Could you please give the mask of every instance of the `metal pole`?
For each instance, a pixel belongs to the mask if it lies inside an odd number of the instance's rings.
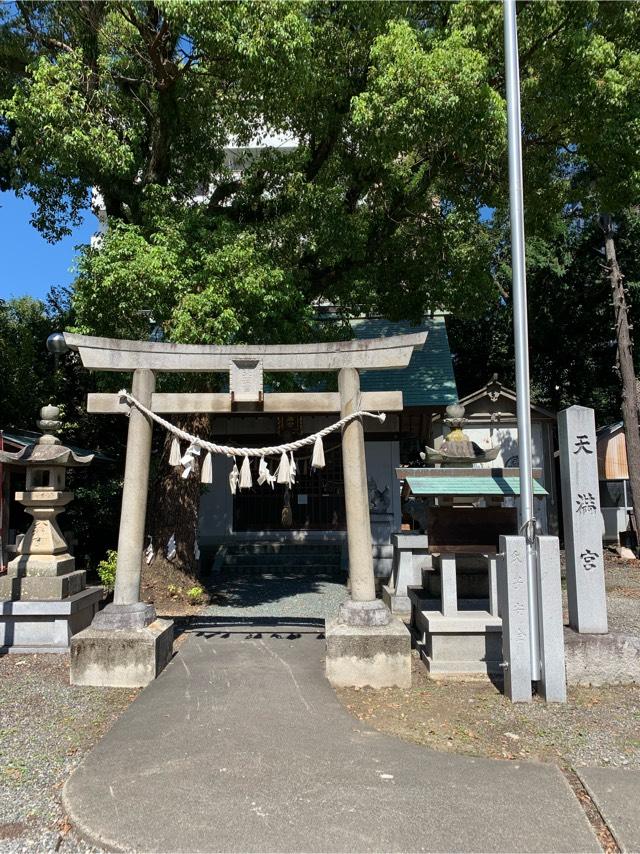
[[[538,620],[537,569],[534,549],[536,532],[533,505],[533,498],[528,337],[522,169],[520,92],[516,11],[516,0],[504,0],[504,34],[508,136],[509,186],[511,233],[513,313],[516,380],[521,516],[522,528],[526,541],[530,636],[530,648],[532,680],[540,680],[540,664]]]

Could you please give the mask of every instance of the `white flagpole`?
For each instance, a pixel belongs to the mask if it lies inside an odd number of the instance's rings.
[[[529,613],[531,669],[533,682],[540,680],[540,661],[538,623],[537,571],[535,557],[535,524],[533,502],[532,463],[527,305],[522,171],[521,122],[518,44],[515,0],[504,0],[504,36],[508,130],[509,187],[511,232],[513,315],[515,355],[521,515],[522,529],[526,539]]]

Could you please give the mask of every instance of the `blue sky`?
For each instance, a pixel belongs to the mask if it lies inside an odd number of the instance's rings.
[[[65,285],[71,283],[73,276],[71,269],[76,253],[75,247],[80,244],[88,243],[92,234],[97,230],[97,220],[88,209],[83,224],[72,235],[54,244],[49,244],[29,222],[34,208],[30,200],[17,198],[13,192],[1,192],[0,200],[0,298],[28,295],[44,299],[52,285]]]

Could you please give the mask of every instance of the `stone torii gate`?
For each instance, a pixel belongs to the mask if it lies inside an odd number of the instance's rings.
[[[402,411],[402,392],[361,392],[359,370],[406,368],[414,350],[423,348],[427,332],[381,338],[298,345],[192,345],[120,340],[63,333],[67,347],[78,352],[85,369],[133,373],[132,396],[157,414],[216,413],[339,413],[343,417],[359,410]],[[112,686],[141,686],[155,678],[172,656],[173,623],[158,619],[153,606],[139,601],[153,422],[148,417],[117,394],[88,394],[88,413],[129,415],[129,421],[114,601],[98,614],[90,627],[73,638],[71,649],[71,679],[76,684]],[[327,676],[336,685],[406,685],[410,683],[410,637],[404,626],[375,595],[363,425],[358,417],[341,429],[351,597],[340,609],[337,619],[327,624]],[[338,393],[264,393],[263,372],[338,372]],[[229,393],[155,393],[157,372],[229,372]]]

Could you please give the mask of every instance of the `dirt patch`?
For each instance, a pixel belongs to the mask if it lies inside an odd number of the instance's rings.
[[[163,559],[157,559],[149,566],[143,564],[141,583],[141,597],[143,601],[153,604],[159,617],[172,617],[196,615],[212,600],[203,579],[185,573],[168,561]],[[187,595],[188,591],[196,588],[202,589],[202,595],[194,598]]]
[[[547,704],[538,697],[528,704],[511,704],[491,682],[437,682],[430,679],[423,664],[414,652],[412,661],[413,677],[411,689],[337,689],[337,695],[348,711],[375,729],[440,751],[504,759],[552,762],[564,768],[588,765],[640,767],[640,686],[581,687],[569,689],[568,704]]]

